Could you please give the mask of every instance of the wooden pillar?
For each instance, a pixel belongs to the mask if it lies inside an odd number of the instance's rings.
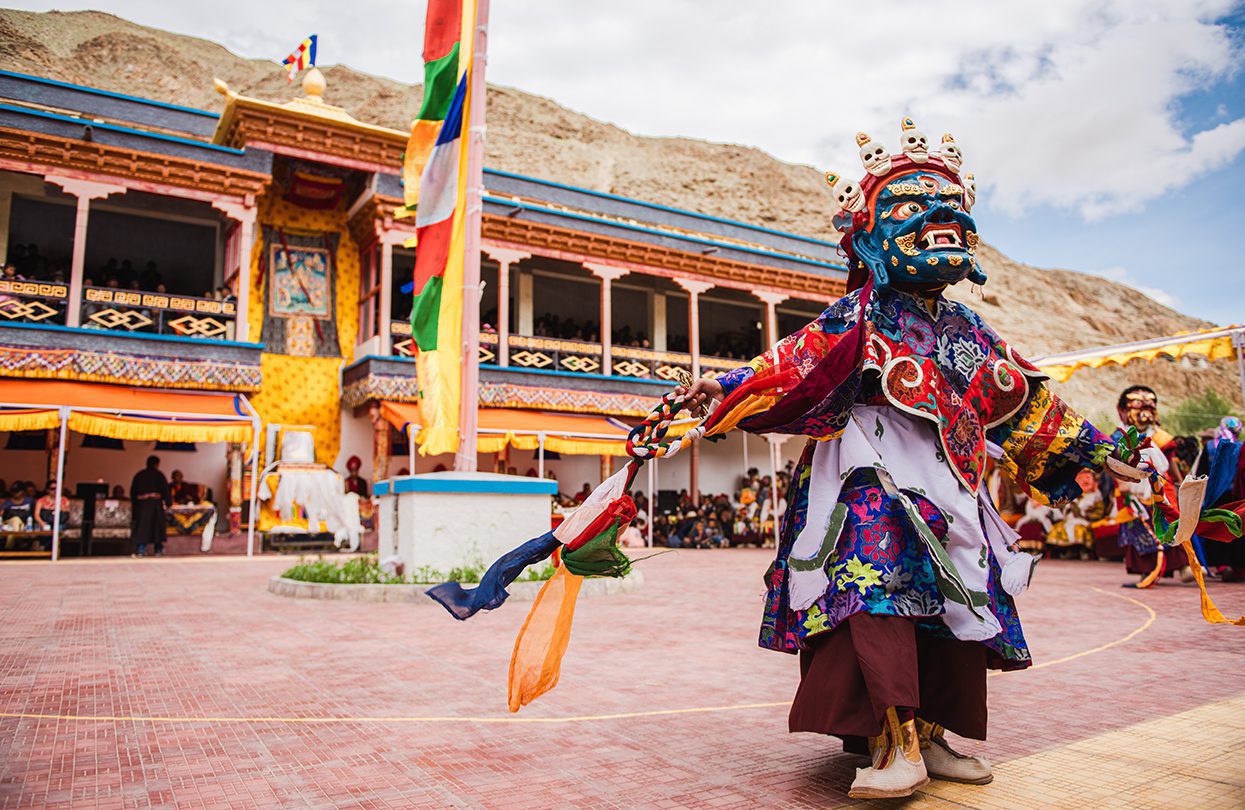
[[[508,367],[509,363],[510,295],[510,262],[499,261],[497,271],[497,313],[495,326],[498,337],[496,361],[500,367]]]
[[[518,288],[517,297],[518,335],[531,336],[534,330],[533,274],[530,268],[519,268],[517,275]]]
[[[700,506],[699,478],[699,468],[700,442],[695,442],[690,449],[689,466],[689,493],[694,505]]]
[[[668,350],[667,337],[668,332],[667,319],[667,304],[668,300],[663,293],[655,292],[653,296],[652,319],[653,324],[652,345],[654,351],[664,352]]]
[[[242,342],[249,342],[249,305],[254,280],[251,273],[257,215],[257,209],[252,199],[237,201],[221,201],[213,202],[213,207],[238,223],[236,238],[236,256],[228,257],[236,263],[234,267],[226,269],[226,274],[233,272],[236,284],[236,310],[234,334],[233,339]]]
[[[603,265],[585,264],[585,267],[601,280],[600,325],[600,335],[602,350],[602,374],[612,375],[612,281],[627,274],[628,270],[612,266]]]
[[[701,377],[700,353],[699,295],[713,288],[713,283],[689,279],[675,279],[675,282],[689,294],[689,310],[688,314],[689,330],[689,352],[691,356],[691,371],[693,378]]]
[[[390,325],[390,314],[392,309],[393,287],[393,245],[391,241],[382,237],[379,244],[380,256],[379,299],[376,332],[379,338],[379,356],[387,356],[391,354],[392,335]]]
[[[531,254],[513,250],[488,246],[485,250],[486,254],[498,263],[498,312],[497,323],[498,343],[497,362],[499,366],[509,367],[510,305],[510,280],[511,268],[523,259],[529,258]],[[528,289],[530,319],[530,282]],[[520,281],[520,291],[522,291],[522,281]]]
[[[691,375],[697,379],[701,377],[700,352],[699,304],[699,296],[713,287],[713,283],[690,279],[675,279],[675,282],[689,294],[688,314],[689,330],[689,351],[691,358]],[[697,443],[692,445],[689,463],[689,492],[694,504],[699,505],[699,448]]]
[[[789,298],[787,294],[770,291],[761,291],[753,290],[752,294],[762,301],[765,305],[765,317],[763,322],[765,326],[764,337],[765,348],[767,349],[775,344],[782,337],[778,332],[776,312],[776,306]]]
[[[394,284],[393,273],[393,249],[403,244],[410,236],[410,232],[386,229],[391,222],[387,217],[383,227],[377,226],[375,250],[379,251],[379,265],[377,281],[378,293],[376,307],[376,321],[374,332],[378,339],[377,353],[383,357],[392,354],[392,338],[390,315],[392,308]],[[363,329],[362,322],[359,329]]]
[[[230,535],[235,535],[241,531],[241,523],[243,496],[243,477],[244,452],[242,443],[227,443],[226,448],[226,455],[228,482],[229,512],[228,522]]]
[[[0,192],[0,260],[7,260],[9,252],[8,240],[10,229],[10,220],[11,212],[12,192],[6,190]]]
[[[45,440],[46,462],[46,476],[41,480],[46,481],[55,480],[59,458],[59,442],[60,432],[59,428],[51,428],[46,431]]]
[[[44,178],[46,182],[59,186],[67,193],[77,197],[77,208],[75,221],[66,325],[73,327],[80,326],[84,280],[85,254],[90,203],[94,199],[101,199],[117,193],[125,193],[125,187],[77,179],[49,175]]]
[[[249,303],[254,287],[254,280],[252,276],[252,258],[256,234],[255,229],[258,212],[253,204],[247,207],[245,216],[239,221],[239,262],[237,276],[236,303],[235,340],[242,342],[249,342]]]
[[[85,252],[90,201],[91,197],[81,196],[77,198],[77,206],[74,230],[69,293],[67,305],[67,325],[73,327],[80,326],[84,281]]]
[[[373,427],[373,463],[372,480],[373,484],[388,477],[391,439],[389,422],[383,417],[379,403],[373,402],[369,409],[369,414]]]

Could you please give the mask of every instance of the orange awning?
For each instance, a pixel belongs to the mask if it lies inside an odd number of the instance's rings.
[[[53,380],[0,379],[0,407],[17,408],[46,413],[63,406],[71,409],[69,428],[77,432],[122,439],[188,442],[249,442],[254,438],[252,421],[241,395],[162,391],[124,386]]]
[[[545,447],[547,451],[570,454],[624,456],[628,430],[624,424],[603,416],[498,408],[479,409],[478,425],[481,430],[477,443],[478,452],[499,452],[508,445],[517,449],[534,450],[539,446],[539,434],[545,433]],[[418,425],[420,418],[418,404],[383,402],[382,409],[383,416],[399,430],[405,432],[410,424]]]

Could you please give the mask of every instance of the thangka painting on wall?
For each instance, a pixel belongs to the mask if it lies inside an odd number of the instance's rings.
[[[267,279],[263,339],[268,351],[295,356],[340,356],[336,319],[335,284],[335,256],[338,239],[335,233],[298,232],[272,227],[264,227],[264,253]]]
[[[324,319],[330,317],[328,273],[331,260],[326,250],[319,248],[291,248],[287,250],[282,245],[272,245],[270,249],[270,282],[272,286],[270,305],[273,315],[288,318],[306,317]]]

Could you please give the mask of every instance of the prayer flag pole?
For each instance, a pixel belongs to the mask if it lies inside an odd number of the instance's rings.
[[[486,96],[487,34],[489,0],[477,0],[470,72],[468,119],[466,212],[463,281],[462,372],[460,402],[459,445],[455,461],[455,470],[473,472],[477,470],[477,446],[478,424],[480,273],[481,233]]]

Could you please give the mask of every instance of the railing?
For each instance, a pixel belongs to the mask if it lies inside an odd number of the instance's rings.
[[[65,325],[68,295],[68,285],[61,282],[2,280],[0,284],[0,323],[29,323]]]
[[[510,368],[548,370],[590,374],[603,374],[603,346],[599,343],[511,334],[508,338]],[[640,379],[676,381],[680,371],[691,373],[692,358],[689,353],[667,352],[623,346],[611,346],[612,376]],[[393,321],[390,325],[393,354],[410,358],[414,353],[410,323]],[[497,333],[480,333],[479,362],[486,364],[498,363],[499,340]],[[744,360],[700,356],[701,373],[719,373],[731,370],[743,364]]]
[[[236,315],[236,305],[232,301],[110,288],[84,287],[81,326],[87,328],[134,333],[150,333],[206,339],[232,339]]]
[[[412,357],[416,351],[412,337],[412,329],[410,321],[390,321],[391,349],[393,354],[402,357]]]
[[[592,374],[602,374],[602,345],[598,343],[551,338],[510,335],[508,339],[510,366],[525,369],[548,370]],[[495,351],[498,337],[495,333],[481,336],[483,345],[491,351]]]

